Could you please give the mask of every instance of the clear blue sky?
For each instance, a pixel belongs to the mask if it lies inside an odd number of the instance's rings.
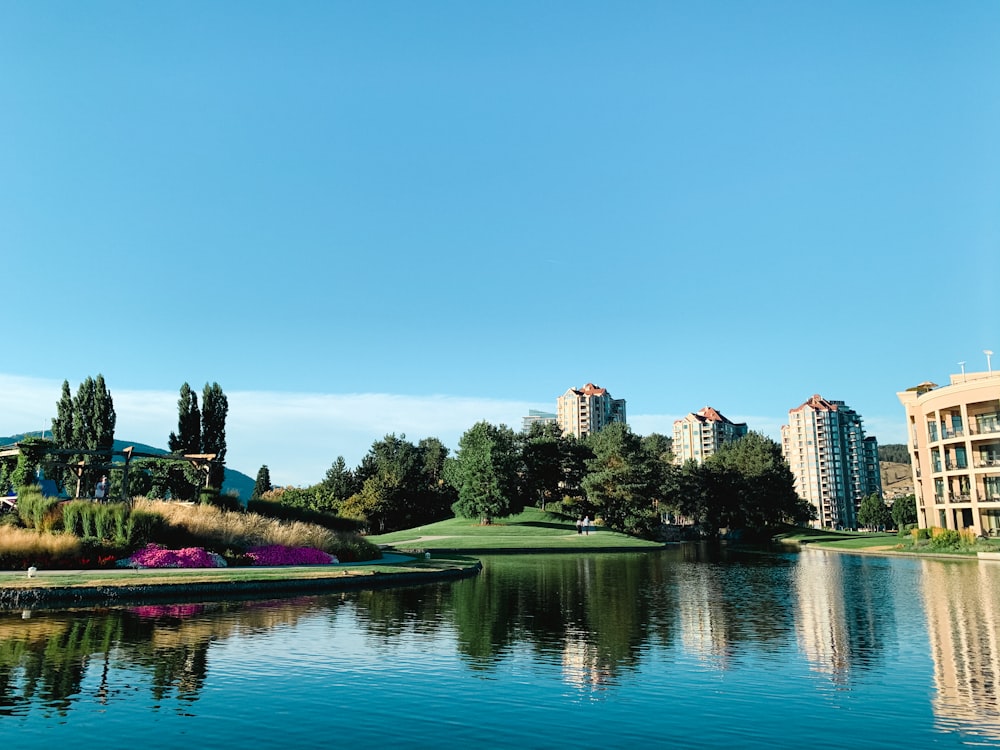
[[[389,432],[441,437],[452,449],[462,431],[481,418],[516,426],[528,407],[552,409],[564,390],[593,381],[626,400],[634,430],[669,432],[674,418],[709,405],[774,437],[790,410],[815,393],[850,404],[882,443],[904,441],[903,413],[894,393],[920,382],[987,368],[983,349],[1000,349],[1000,2],[434,2],[30,2],[0,5],[0,228],[6,348],[0,371],[0,436],[48,426],[61,386],[102,372],[115,398],[120,438],[163,445],[176,423],[177,389],[217,381],[230,398],[229,465],[252,475],[265,462],[278,483],[313,484],[340,453],[354,466],[375,438]]]

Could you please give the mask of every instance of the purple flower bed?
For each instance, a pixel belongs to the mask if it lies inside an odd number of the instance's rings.
[[[212,568],[227,567],[227,562],[218,554],[198,547],[170,550],[152,543],[127,558],[120,560],[115,564],[119,567],[146,568]],[[277,545],[252,547],[245,553],[255,566],[312,565],[323,565],[340,562],[337,557],[317,549],[304,547],[294,548]]]
[[[195,547],[176,550],[169,550],[152,543],[134,553],[131,557],[118,563],[123,567],[154,568],[217,568],[226,566],[225,560],[218,554],[208,552],[202,548]]]
[[[252,558],[254,566],[312,565],[327,564],[340,562],[335,556],[314,548],[301,547],[295,548],[278,545],[252,547],[247,552],[247,556]]]

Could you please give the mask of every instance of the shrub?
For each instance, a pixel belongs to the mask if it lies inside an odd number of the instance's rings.
[[[958,548],[962,542],[962,535],[957,531],[949,529],[935,529],[931,539],[931,546],[937,549],[945,549]]]
[[[225,567],[225,562],[219,555],[208,552],[202,548],[198,547],[170,550],[155,544],[150,544],[135,553],[125,561],[125,566],[130,566],[142,568],[210,568]]]
[[[288,505],[270,500],[250,500],[247,505],[247,511],[267,517],[288,521],[299,521],[316,524],[332,530],[339,531],[359,532],[364,524],[356,519],[346,518],[330,513]]]
[[[160,515],[143,510],[133,509],[129,515],[126,524],[126,545],[132,546],[145,545],[157,537],[163,525],[163,520]]]
[[[22,522],[26,527],[42,531],[54,531],[61,525],[61,515],[58,498],[48,498],[43,495],[40,487],[35,486],[21,488],[18,494],[17,509]]]

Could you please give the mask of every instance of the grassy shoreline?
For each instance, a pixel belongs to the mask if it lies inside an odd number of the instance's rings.
[[[477,575],[482,564],[474,558],[462,556],[438,556],[430,559],[393,555],[380,564],[367,564],[262,568],[175,569],[40,571],[30,578],[23,572],[0,572],[0,608],[13,609],[61,604],[132,603],[151,601],[189,601],[193,599],[253,597],[291,593],[311,593],[411,585]]]

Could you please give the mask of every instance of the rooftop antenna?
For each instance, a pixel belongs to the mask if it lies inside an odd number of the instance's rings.
[[[987,358],[988,374],[992,375],[991,360],[991,356],[993,355],[993,351],[986,348],[983,352]]]
[[[962,361],[957,363],[961,366],[961,371],[963,382],[966,382],[965,366],[966,362]]]

